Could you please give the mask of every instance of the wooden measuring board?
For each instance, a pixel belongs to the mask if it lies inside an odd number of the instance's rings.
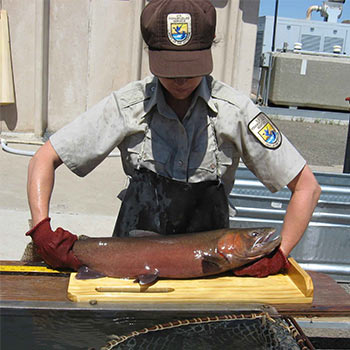
[[[290,258],[291,267],[287,274],[280,274],[263,278],[242,277],[230,276],[180,280],[161,279],[148,288],[143,287],[129,279],[103,278],[88,280],[79,280],[75,278],[76,273],[71,273],[68,289],[68,297],[71,301],[78,302],[100,301],[109,302],[138,303],[191,303],[250,302],[269,304],[286,304],[311,303],[313,299],[313,286],[311,277],[300,267],[294,259]]]

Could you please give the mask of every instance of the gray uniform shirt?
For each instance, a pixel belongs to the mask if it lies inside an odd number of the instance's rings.
[[[275,192],[287,185],[303,168],[305,161],[287,139],[276,130],[281,142],[275,147],[267,147],[268,143],[260,141],[257,127],[251,128],[252,122],[260,120],[261,111],[248,98],[231,87],[210,77],[203,78],[195,93],[192,103],[184,119],[180,121],[173,110],[166,104],[161,85],[156,77],[149,77],[141,81],[132,82],[123,88],[111,94],[50,137],[50,142],[64,163],[77,175],[84,176],[94,169],[116,146],[120,149],[125,173],[132,176],[134,170],[143,167],[179,181],[197,182],[220,179],[224,185],[227,194],[231,191],[240,157],[246,165],[270,191]]]

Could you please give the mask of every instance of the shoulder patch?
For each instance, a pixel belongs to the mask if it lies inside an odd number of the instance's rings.
[[[282,140],[282,136],[280,132],[276,126],[267,116],[267,115],[261,112],[248,124],[248,128],[252,133],[258,140],[264,146],[271,149],[277,149],[281,144]]]

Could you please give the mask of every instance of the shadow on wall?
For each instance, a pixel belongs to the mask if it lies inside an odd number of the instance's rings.
[[[256,11],[252,11],[251,9],[252,7],[248,0],[239,0],[239,8],[242,12],[242,18],[243,22],[247,23],[256,24],[257,26],[258,16],[259,6],[256,6]],[[224,8],[228,5],[229,1],[230,0],[211,0],[213,5],[217,8]]]
[[[244,23],[248,23],[257,25],[258,21],[259,6],[257,6],[253,7],[255,10],[256,11],[252,11],[252,6],[248,3],[250,2],[246,0],[240,0],[239,7],[239,8],[242,12],[242,19]]]
[[[221,8],[227,7],[225,6],[227,5],[229,0],[212,0],[212,4],[216,7]]]
[[[4,105],[0,106],[0,121],[4,121],[8,129],[11,131],[15,130],[17,124],[18,118],[17,107],[15,102],[14,104]]]

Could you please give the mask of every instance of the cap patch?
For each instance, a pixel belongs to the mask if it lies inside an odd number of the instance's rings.
[[[181,46],[186,44],[190,40],[192,32],[191,23],[191,15],[184,13],[174,13],[172,14],[168,14],[167,19],[168,37],[171,43],[177,46]]]
[[[276,126],[265,114],[261,112],[249,123],[248,128],[259,141],[261,143],[266,147],[271,149],[275,149],[279,147],[282,141],[282,136],[280,132]]]

